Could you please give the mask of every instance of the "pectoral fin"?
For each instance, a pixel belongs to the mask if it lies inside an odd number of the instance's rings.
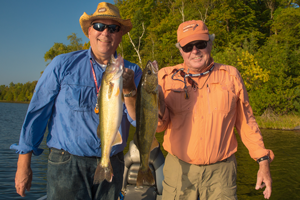
[[[118,88],[115,94],[115,96],[118,96],[120,92],[120,89]]]
[[[122,140],[123,142],[122,137],[119,131],[118,132],[113,143],[112,142],[112,146],[119,145],[117,144],[122,144]]]
[[[112,95],[114,87],[114,83],[110,82],[109,85],[108,95],[108,99],[110,99]]]
[[[159,147],[159,144],[155,136],[154,136],[150,150],[150,152],[154,149]]]

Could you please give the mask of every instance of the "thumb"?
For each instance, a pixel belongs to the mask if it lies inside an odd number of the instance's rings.
[[[262,179],[263,178],[259,177],[258,176],[255,189],[258,190],[262,188],[264,184],[262,186],[263,181],[262,183]]]

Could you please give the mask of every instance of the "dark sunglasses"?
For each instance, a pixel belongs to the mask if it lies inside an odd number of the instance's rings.
[[[109,25],[108,25],[101,23],[94,23],[92,24],[94,29],[100,32],[104,31],[107,28],[110,33],[112,33],[119,32],[120,30],[120,26],[118,25],[113,25],[115,24]]]
[[[207,46],[207,42],[209,41],[199,41],[195,43],[189,43],[182,47],[181,47],[183,51],[187,53],[192,51],[194,46],[196,46],[197,49],[205,49]]]

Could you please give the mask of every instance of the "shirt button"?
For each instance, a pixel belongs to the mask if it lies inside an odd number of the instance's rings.
[[[64,154],[64,152],[61,153]]]
[[[203,98],[203,95],[199,96],[202,98]]]
[[[203,119],[203,115],[201,118]]]
[[[199,139],[202,140],[202,137]]]

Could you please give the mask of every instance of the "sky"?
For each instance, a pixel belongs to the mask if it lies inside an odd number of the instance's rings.
[[[0,85],[9,85],[11,82],[16,83],[22,83],[31,82],[39,79],[41,73],[49,62],[45,62],[44,55],[55,43],[60,43],[69,44],[68,36],[75,32],[78,38],[82,38],[82,43],[88,42],[88,38],[83,33],[79,23],[80,16],[85,12],[90,15],[96,11],[97,6],[100,1],[92,0],[1,0],[0,3]],[[114,0],[105,1],[114,4]]]

